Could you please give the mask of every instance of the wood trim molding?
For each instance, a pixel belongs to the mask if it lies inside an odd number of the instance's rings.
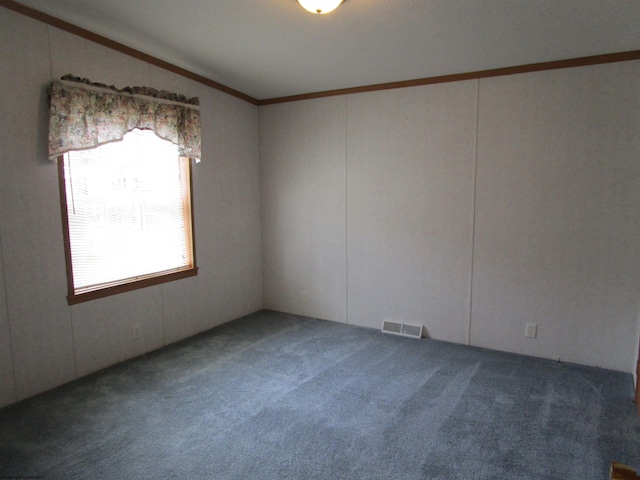
[[[70,239],[68,219],[68,211],[63,156],[61,155],[56,158],[58,173],[58,184],[59,188],[62,226],[63,239],[64,243],[67,285],[67,291],[69,296],[73,295],[74,289]]]
[[[261,100],[257,102],[260,106],[333,96],[402,88],[460,81],[494,77],[541,71],[620,62],[640,59],[640,50],[599,55],[538,63],[472,72],[439,76],[403,81],[378,84],[290,96]]]
[[[181,168],[187,177],[189,191],[185,194],[190,214],[190,224],[187,228],[189,229],[192,248],[192,261],[190,266],[168,272],[161,272],[145,275],[138,278],[125,281],[116,281],[109,285],[104,285],[94,290],[76,293],[74,285],[69,227],[69,216],[68,212],[65,179],[64,156],[57,156],[58,181],[60,198],[61,215],[67,277],[67,299],[68,305],[73,305],[139,289],[190,277],[197,276],[199,269],[196,262],[194,221],[193,214],[193,187],[191,158],[180,157]]]
[[[79,294],[68,294],[67,299],[68,305],[73,305],[131,291],[161,284],[195,276],[198,274],[198,267],[193,267],[168,274],[161,275],[113,286]]]
[[[62,20],[11,0],[0,0],[0,6],[1,6],[65,31],[120,52],[143,61],[200,83],[238,98],[254,105],[258,105],[258,100],[248,95],[207,78],[135,49]]]
[[[612,462],[610,469],[610,480],[635,480],[640,479],[640,475],[639,477],[634,469],[626,465],[615,462]]]

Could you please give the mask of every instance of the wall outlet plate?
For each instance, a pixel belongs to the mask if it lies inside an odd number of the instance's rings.
[[[525,337],[532,338],[536,338],[537,336],[537,324],[535,323],[528,322],[526,323],[525,332]]]

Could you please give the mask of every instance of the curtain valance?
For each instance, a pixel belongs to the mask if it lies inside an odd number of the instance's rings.
[[[68,75],[60,81],[53,81],[49,87],[49,157],[53,159],[69,151],[91,149],[110,142],[122,140],[124,135],[136,128],[152,130],[156,135],[177,145],[181,156],[200,159],[201,153],[200,122],[199,102],[197,97],[189,99],[181,95],[145,87],[129,87],[122,89],[95,83]]]

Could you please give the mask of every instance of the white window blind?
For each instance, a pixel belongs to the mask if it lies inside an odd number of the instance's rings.
[[[65,183],[72,271],[75,294],[181,269],[193,267],[193,259],[190,217],[189,182],[179,156],[177,146],[158,137],[152,131],[134,130],[124,136],[123,141],[103,145],[94,149],[65,154]]]

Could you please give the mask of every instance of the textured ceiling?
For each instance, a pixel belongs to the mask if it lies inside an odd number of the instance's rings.
[[[261,100],[278,97],[505,67],[640,49],[640,0],[347,0],[335,11],[324,16],[307,13],[295,0],[18,0],[23,4],[186,69]]]

